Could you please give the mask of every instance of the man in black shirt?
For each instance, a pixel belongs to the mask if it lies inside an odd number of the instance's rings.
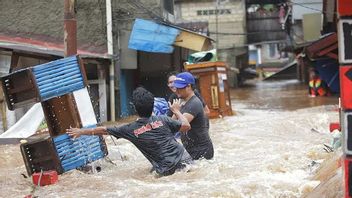
[[[184,72],[177,74],[176,78],[174,81],[173,86],[177,89],[176,92],[177,96],[182,99],[184,103],[181,107],[181,113],[186,117],[189,122],[191,126],[191,130],[186,133],[181,133],[181,140],[184,146],[193,159],[199,159],[203,157],[207,159],[213,158],[214,152],[213,145],[209,135],[209,126],[207,123],[209,122],[208,118],[205,114],[203,108],[202,102],[200,100],[195,94],[191,86],[195,84],[195,78],[188,72]],[[176,115],[172,117],[176,118]]]
[[[118,138],[123,138],[128,140],[134,144],[150,162],[152,165],[154,170],[160,175],[164,176],[173,174],[176,170],[185,166],[184,164],[190,161],[191,159],[189,155],[182,145],[175,140],[174,135],[177,131],[186,132],[190,129],[190,125],[186,118],[180,112],[180,100],[175,100],[173,104],[169,103],[171,109],[178,119],[177,121],[165,116],[153,116],[152,113],[154,100],[154,96],[148,91],[140,87],[133,92],[133,103],[139,117],[137,121],[121,126],[105,127],[103,126],[92,129],[76,129],[78,128],[67,129],[67,132],[71,137],[76,138],[82,135],[105,135],[110,134]]]

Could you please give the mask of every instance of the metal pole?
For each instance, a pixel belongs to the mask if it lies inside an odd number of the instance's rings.
[[[65,57],[77,54],[77,24],[75,16],[75,0],[64,0],[64,55]]]
[[[111,63],[109,67],[109,73],[110,101],[110,107],[111,121],[115,121],[115,73],[114,68],[115,62],[113,58],[111,59]],[[106,12],[107,38],[108,54],[113,56],[113,43],[112,24],[112,17],[111,0],[106,0]]]
[[[218,10],[219,0],[216,0],[216,14],[215,12],[216,16],[216,50],[218,50],[219,45],[218,30]]]

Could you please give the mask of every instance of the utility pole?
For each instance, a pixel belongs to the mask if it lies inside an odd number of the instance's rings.
[[[75,0],[64,0],[64,55],[65,57],[77,54],[77,23],[75,13]]]
[[[215,11],[216,19],[215,21],[216,25],[216,50],[218,51],[219,44],[218,31],[218,12],[219,0],[216,0],[216,13]]]
[[[113,41],[112,22],[112,9],[111,0],[106,0],[106,11],[107,39],[108,54],[112,56],[111,62],[109,68],[109,74],[110,98],[110,107],[111,121],[115,121],[115,66],[114,68],[115,63],[113,53],[114,55],[113,48]]]

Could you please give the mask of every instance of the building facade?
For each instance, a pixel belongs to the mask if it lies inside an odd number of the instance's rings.
[[[208,22],[208,26],[209,36],[215,41],[214,48],[217,48],[218,57],[219,59],[228,63],[230,67],[234,67],[240,69],[246,67],[248,62],[247,38],[246,36],[245,3],[243,0],[216,0],[218,1],[210,0],[175,0],[175,17],[176,23]]]

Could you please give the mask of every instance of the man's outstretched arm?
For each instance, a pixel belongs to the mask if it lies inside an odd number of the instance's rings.
[[[73,138],[77,138],[81,136],[82,135],[108,135],[107,128],[104,126],[98,126],[100,127],[92,128],[74,128],[66,129],[66,133],[71,137]]]

